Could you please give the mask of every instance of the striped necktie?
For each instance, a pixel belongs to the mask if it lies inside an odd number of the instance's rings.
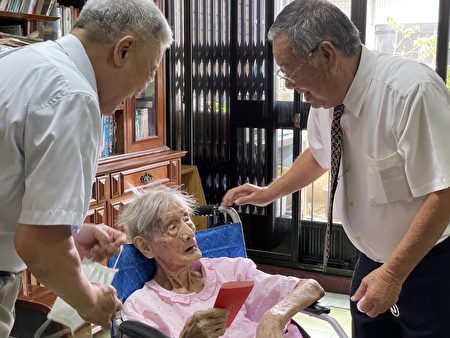
[[[333,118],[331,126],[331,164],[329,172],[330,185],[328,209],[328,213],[324,244],[323,265],[323,271],[326,270],[330,253],[331,238],[334,195],[335,195],[337,184],[339,169],[343,148],[343,135],[342,128],[340,124],[340,120],[345,109],[344,105],[340,104],[334,108]]]

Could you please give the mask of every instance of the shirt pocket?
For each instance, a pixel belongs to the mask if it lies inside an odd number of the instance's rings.
[[[367,156],[368,169],[367,178],[369,201],[370,205],[379,205],[402,200],[412,200],[412,194],[407,179],[405,171],[404,161],[400,155],[396,152],[384,158],[376,159]]]

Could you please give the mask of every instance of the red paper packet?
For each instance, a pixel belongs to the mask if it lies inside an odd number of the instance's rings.
[[[229,327],[250,293],[254,285],[254,281],[235,281],[231,282],[227,282],[222,285],[217,296],[214,306],[214,308],[224,308],[228,309],[229,313],[228,320],[227,318],[226,328]]]

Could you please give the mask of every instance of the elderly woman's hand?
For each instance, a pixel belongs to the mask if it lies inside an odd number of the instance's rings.
[[[199,311],[195,312],[192,316],[187,319],[185,325],[180,334],[180,338],[214,338],[219,337],[225,334],[225,326],[228,316],[229,312],[225,309],[212,308],[204,311]]]
[[[280,338],[284,337],[284,333],[283,333],[285,325],[275,316],[269,311],[264,314],[257,327],[256,338],[264,338],[268,337],[275,338]]]

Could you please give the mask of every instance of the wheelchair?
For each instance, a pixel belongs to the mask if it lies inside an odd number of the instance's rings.
[[[195,216],[209,216],[209,228],[197,231],[195,237],[204,257],[214,258],[221,257],[247,257],[241,220],[235,209],[218,206],[201,206],[196,209]],[[146,282],[152,279],[156,271],[155,263],[144,256],[131,244],[126,244],[120,254],[111,258],[107,264],[111,267],[115,267],[119,270],[111,284],[116,288],[118,296],[123,302],[135,291],[143,287]],[[167,338],[167,336],[156,329],[143,323],[132,321],[124,321],[118,316],[111,330],[111,336],[115,338],[121,337],[140,338]],[[346,333],[335,319],[329,315],[330,307],[320,302],[315,302],[301,312],[329,323],[340,338],[347,338]],[[306,338],[310,337],[306,331],[292,319],[291,323],[297,326],[302,334]]]

